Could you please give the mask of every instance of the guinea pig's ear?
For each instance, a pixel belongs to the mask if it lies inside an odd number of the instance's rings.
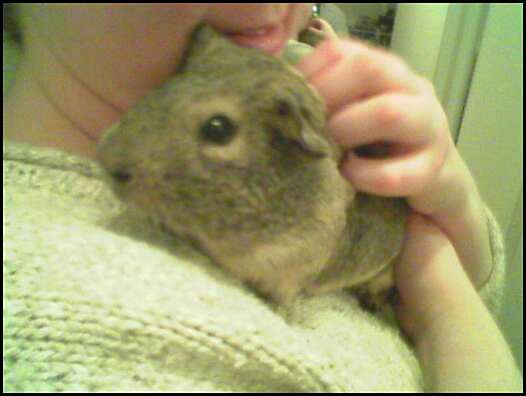
[[[191,34],[190,43],[190,52],[205,52],[207,47],[211,48],[224,41],[229,42],[212,28],[206,24],[202,23],[195,28]]]
[[[282,134],[284,138],[289,139],[297,143],[304,151],[306,155],[317,157],[323,157],[329,155],[331,149],[328,141],[321,135],[321,131],[317,131],[311,121],[307,110],[293,104],[288,100],[284,98],[277,99],[277,106],[276,111],[281,124],[278,133]]]
[[[312,126],[303,118],[301,121],[301,131],[297,139],[300,144],[306,151],[308,153],[314,156],[319,157],[327,156],[329,153],[329,147],[328,142],[315,132]]]
[[[201,23],[192,31],[182,62],[179,67],[178,72],[182,72],[186,69],[192,69],[193,72],[197,72],[203,65],[207,65],[212,61],[216,62],[220,60],[217,59],[218,54],[223,54],[224,50],[229,52],[237,47],[219,33],[205,23]]]

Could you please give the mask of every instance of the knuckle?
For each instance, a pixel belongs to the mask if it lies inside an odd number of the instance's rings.
[[[389,52],[384,52],[386,53],[382,53],[386,63],[389,63],[391,67],[406,71],[406,72],[411,70],[410,69],[406,62],[400,57],[394,54]]]
[[[370,51],[362,51],[355,55],[353,60],[352,65],[354,71],[361,79],[373,81],[380,79],[383,75],[383,69],[381,65],[373,55]]]
[[[406,118],[406,113],[401,106],[399,99],[394,95],[384,97],[377,109],[376,114],[377,121],[381,127],[395,128],[400,125],[404,123]]]
[[[416,80],[418,85],[420,88],[424,93],[428,93],[434,95],[435,93],[435,89],[434,85],[430,80],[426,78],[421,76],[417,76]]]

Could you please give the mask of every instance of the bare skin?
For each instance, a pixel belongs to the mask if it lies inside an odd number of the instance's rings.
[[[413,342],[424,374],[427,391],[444,392],[465,392],[482,391],[489,392],[522,391],[523,386],[521,376],[508,346],[496,323],[481,300],[461,264],[453,246],[444,233],[426,217],[414,213],[409,217],[406,241],[395,274],[401,301],[396,307],[399,323]]]
[[[489,359],[477,345],[485,341],[475,338],[471,340],[473,356],[467,361],[447,347],[455,340],[445,332],[438,342],[434,329],[453,324],[437,313],[450,308],[455,312],[472,312],[481,324],[485,322],[488,335],[500,334],[474,293],[490,277],[492,261],[483,202],[470,173],[451,140],[446,118],[430,83],[415,74],[397,57],[352,40],[331,39],[320,45],[296,67],[324,98],[329,111],[329,131],[348,153],[341,165],[341,171],[357,190],[388,196],[405,197],[414,212],[424,216],[448,243],[458,259],[452,261],[452,255],[435,255],[429,261],[444,263],[456,269],[447,272],[449,293],[460,296],[455,309],[438,297],[432,310],[422,302],[430,300],[417,282],[400,282],[411,277],[398,278],[397,286],[402,296],[411,296],[411,301],[400,314],[401,323],[421,312],[427,312],[423,334],[416,348],[434,352],[420,354],[424,366],[430,372],[448,373],[443,362],[457,362],[460,377],[464,369],[474,372]],[[95,159],[95,148],[102,133],[141,97],[171,77],[180,63],[189,34],[198,23],[205,21],[221,32],[242,32],[270,24],[282,24],[288,37],[294,37],[307,26],[310,18],[310,4],[232,4],[120,5],[22,4],[20,10],[25,49],[10,95],[4,101],[3,138],[62,150]],[[359,157],[354,150],[359,145],[389,142],[389,154],[381,160]],[[399,268],[410,268],[415,273],[415,258],[427,246],[421,237],[406,245]],[[468,326],[460,315],[451,315],[455,327]],[[502,359],[507,359],[505,342],[496,343]],[[429,278],[438,284],[442,279],[432,271]],[[426,229],[415,227],[415,235],[425,236]],[[475,378],[465,385],[478,390]],[[509,379],[506,370],[493,373]],[[314,23],[314,28],[327,30],[324,24]]]
[[[83,6],[63,4],[50,7],[39,5],[25,5],[21,7],[23,30],[26,45],[23,58],[11,94],[4,104],[3,138],[31,143],[40,146],[50,146],[95,159],[95,147],[102,132],[115,121],[141,97],[174,74],[181,60],[189,34],[198,23],[205,21],[221,31],[237,31],[285,20],[289,37],[293,37],[304,28],[311,14],[308,5],[225,5],[221,7],[207,5],[119,5]]]

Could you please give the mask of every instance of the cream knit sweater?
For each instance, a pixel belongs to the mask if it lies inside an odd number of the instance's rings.
[[[392,316],[363,311],[353,296],[344,291],[312,298],[301,297],[286,309],[273,307],[183,243],[172,239],[137,215],[133,215],[118,203],[100,179],[100,170],[96,163],[58,151],[4,142],[3,191],[4,227],[3,285],[4,295],[4,391],[112,391],[135,390],[208,391],[417,391],[423,389],[422,376],[414,352],[402,336]],[[494,218],[488,210],[488,219],[494,259],[494,270],[490,281],[481,292],[492,313],[496,314],[501,300],[505,263],[501,236]]]

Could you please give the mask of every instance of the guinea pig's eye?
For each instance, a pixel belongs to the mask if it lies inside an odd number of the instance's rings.
[[[131,173],[125,171],[119,170],[112,172],[111,175],[112,178],[119,183],[123,184],[128,182],[130,181],[132,177]]]
[[[290,104],[285,100],[281,99],[282,100],[278,100],[276,108],[277,112],[280,116],[289,116],[291,113],[292,112]]]
[[[231,141],[234,136],[235,136],[236,128],[232,121],[226,116],[221,114],[216,114],[207,120],[200,128],[200,135],[205,141],[217,144],[225,144]]]

